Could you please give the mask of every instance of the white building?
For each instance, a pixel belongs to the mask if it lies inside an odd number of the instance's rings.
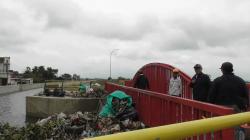
[[[7,85],[9,82],[10,76],[9,72],[10,68],[10,57],[0,57],[0,86],[3,85]]]

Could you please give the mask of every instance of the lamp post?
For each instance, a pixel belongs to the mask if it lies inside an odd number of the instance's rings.
[[[115,52],[119,50],[120,49],[113,49],[110,53],[110,74],[109,78],[111,81],[111,60],[112,54],[116,53]]]

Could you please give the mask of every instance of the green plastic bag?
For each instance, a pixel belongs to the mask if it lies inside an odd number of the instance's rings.
[[[82,83],[80,83],[80,85],[79,90],[81,94],[86,93],[86,85]]]
[[[107,100],[105,106],[104,106],[99,114],[100,117],[104,117],[115,116],[115,114],[118,112],[115,112],[112,106],[112,101],[114,97],[115,97],[121,100],[126,99],[128,100],[128,107],[131,107],[132,105],[132,100],[131,96],[128,95],[122,91],[118,90],[115,91],[109,95],[107,96]]]

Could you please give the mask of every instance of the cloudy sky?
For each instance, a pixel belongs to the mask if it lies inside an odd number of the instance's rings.
[[[26,66],[43,65],[59,69],[59,73],[75,73],[79,74],[83,77],[96,77],[107,78],[109,75],[109,54],[114,49],[119,49],[112,57],[112,73],[113,77],[121,76],[131,78],[138,69],[147,63],[158,62],[170,64],[177,67],[186,72],[190,76],[194,74],[193,69],[194,64],[198,63],[202,64],[204,68],[204,72],[210,74],[212,79],[221,74],[219,68],[222,62],[227,61],[231,61],[234,65],[235,73],[246,80],[250,80],[249,54],[250,50],[250,1],[248,0],[182,0],[113,0],[0,0],[0,56],[11,56],[11,68],[18,71],[23,72]]]

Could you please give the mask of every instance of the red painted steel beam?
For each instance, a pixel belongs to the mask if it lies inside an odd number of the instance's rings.
[[[107,83],[114,86],[119,87],[119,89],[127,90],[128,91],[139,92],[145,94],[143,95],[148,95],[152,97],[157,97],[166,100],[171,101],[176,103],[181,104],[188,106],[193,107],[200,110],[206,110],[206,111],[215,113],[219,115],[233,114],[231,113],[233,113],[231,108],[226,107],[213,104],[202,102],[196,101],[194,100],[181,98],[167,95],[161,94],[156,92],[143,90],[131,87],[122,86],[115,84],[111,83]]]

